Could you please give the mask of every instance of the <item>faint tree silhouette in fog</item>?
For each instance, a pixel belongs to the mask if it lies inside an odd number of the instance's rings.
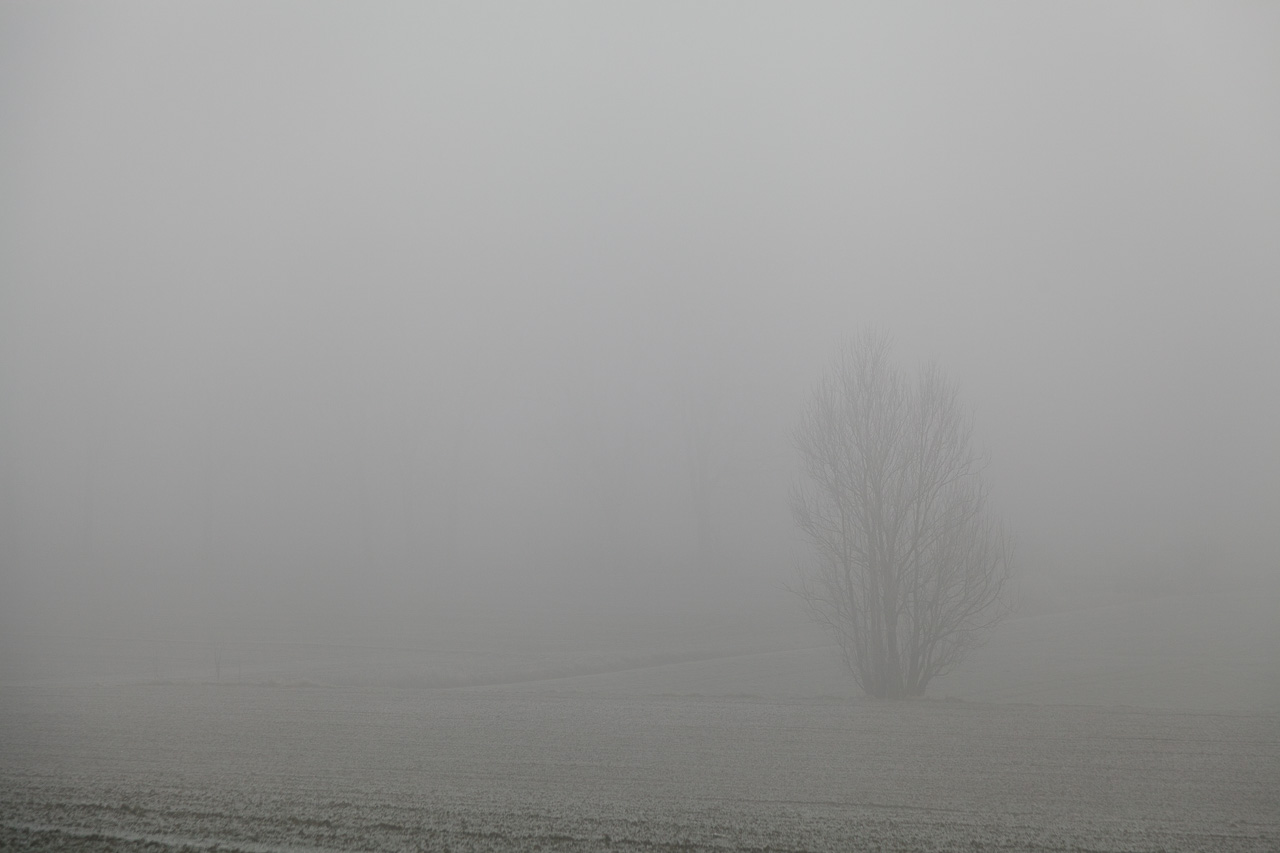
[[[891,698],[922,695],[930,680],[951,670],[1008,611],[1003,594],[1009,578],[1009,542],[1000,523],[988,513],[981,458],[971,450],[972,421],[959,399],[958,389],[933,365],[910,377],[892,363],[889,343],[883,335],[865,333],[846,344],[808,402],[794,437],[802,465],[802,478],[792,490],[791,505],[795,521],[813,547],[814,559],[802,569],[800,591],[811,613],[834,631],[845,663],[859,686],[872,697]]]

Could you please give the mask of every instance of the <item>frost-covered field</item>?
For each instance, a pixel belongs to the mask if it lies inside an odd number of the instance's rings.
[[[1202,714],[1060,706],[1005,705],[932,701],[890,704],[809,698],[642,696],[529,687],[432,690],[138,684],[95,687],[8,685],[0,695],[0,846],[6,849],[159,850],[184,848],[413,850],[619,849],[884,850],[1275,850],[1280,848],[1280,718],[1270,714]]]

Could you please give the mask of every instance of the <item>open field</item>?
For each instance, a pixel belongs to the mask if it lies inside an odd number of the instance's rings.
[[[502,850],[531,849],[767,849],[1274,850],[1280,843],[1280,719],[1273,715],[1190,714],[1116,709],[941,702],[879,703],[840,700],[606,695],[594,692],[491,688],[420,690],[182,685],[122,685],[96,688],[10,687],[0,699],[0,844],[6,849],[175,849],[183,847],[231,849]]]
[[[91,648],[45,644],[25,657],[10,645],[0,686],[0,850],[312,849],[331,850],[717,849],[782,850],[1280,850],[1280,687],[1277,621],[1266,599],[1176,598],[1011,620],[964,669],[938,682],[930,700],[889,704],[857,700],[830,647],[803,628],[664,630],[660,635],[601,634],[596,643],[520,645],[492,633],[486,645],[428,650],[353,644],[102,642]],[[432,687],[445,676],[488,686]]]

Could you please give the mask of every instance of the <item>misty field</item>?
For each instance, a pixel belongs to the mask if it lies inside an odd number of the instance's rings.
[[[576,690],[570,680],[538,686],[422,690],[191,684],[7,687],[0,696],[0,849],[228,849],[491,850],[557,849],[938,850],[1274,850],[1280,843],[1280,718],[1272,714],[1177,713],[1129,709],[933,701],[882,703],[835,698],[783,699],[743,696],[641,696]]]
[[[1280,845],[1280,676],[1277,670],[1277,620],[1266,596],[1180,597],[1013,619],[968,666],[940,681],[928,700],[877,702],[858,698],[822,634],[787,622],[614,625],[568,641],[490,629],[469,639],[466,649],[262,642],[44,641],[28,648],[9,641],[0,680],[0,848],[109,850],[224,849],[412,850],[641,849],[849,850],[1276,850]]]
[[[301,3],[0,0],[0,853],[11,851],[816,851],[1280,851],[1280,3]]]

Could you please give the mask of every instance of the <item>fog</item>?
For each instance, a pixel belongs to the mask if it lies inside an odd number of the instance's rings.
[[[1265,6],[1167,4],[959,7],[715,4],[6,4],[0,11],[0,617],[5,635],[204,637],[211,631],[326,639],[412,640],[506,622],[561,632],[610,624],[749,619],[794,606],[787,589],[805,552],[786,509],[798,412],[843,337],[872,326],[891,334],[904,366],[936,359],[972,404],[995,503],[1016,538],[1021,612],[1045,612],[1166,592],[1274,591],[1280,543],[1280,11]]]

